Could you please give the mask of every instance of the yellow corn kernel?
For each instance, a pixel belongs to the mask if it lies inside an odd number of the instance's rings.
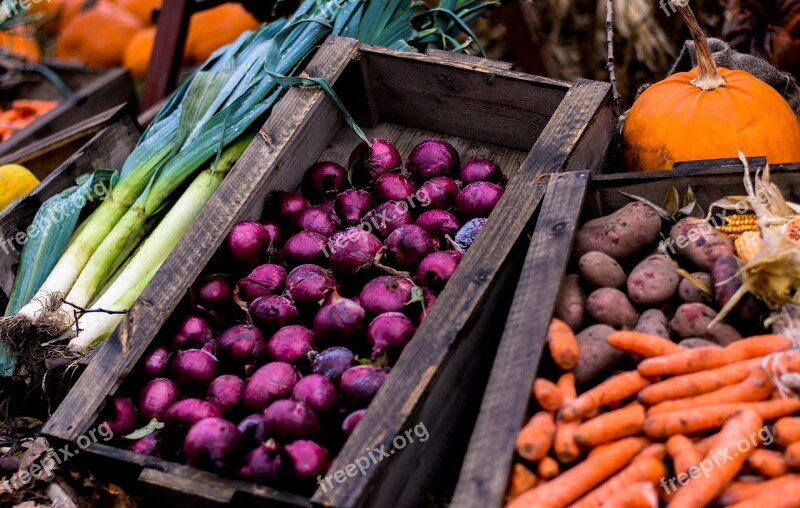
[[[757,216],[754,214],[736,214],[732,215],[726,215],[726,224],[716,227],[717,231],[727,236],[734,242],[740,234],[749,231],[759,231],[757,223]]]
[[[742,234],[735,240],[734,244],[737,255],[739,257],[746,263],[750,261],[760,250],[762,246],[762,238],[760,233],[755,231],[749,231]]]

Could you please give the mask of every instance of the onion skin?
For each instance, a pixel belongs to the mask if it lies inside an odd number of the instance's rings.
[[[334,383],[339,383],[342,374],[353,366],[355,359],[353,352],[346,348],[342,347],[332,347],[317,354],[312,362],[312,373],[324,376]]]
[[[236,224],[226,238],[226,244],[228,253],[234,263],[245,268],[251,268],[262,264],[271,241],[269,233],[265,227],[260,223],[252,221],[245,221]]]
[[[319,421],[315,413],[304,403],[292,400],[279,400],[274,402],[264,410],[264,426],[266,434],[280,440],[306,439],[318,435],[321,429]]]
[[[234,295],[233,290],[226,280],[220,276],[210,276],[192,290],[192,301],[195,306],[206,311],[218,311],[223,312],[233,306]]]
[[[460,192],[459,186],[456,181],[448,177],[440,176],[426,181],[420,185],[419,192],[427,195],[430,201],[426,208],[429,210],[447,210],[453,207]]]
[[[293,399],[304,403],[317,414],[326,414],[330,412],[335,408],[338,398],[338,393],[333,383],[327,378],[321,375],[315,374],[311,374],[300,380],[295,386],[293,392]]]
[[[299,314],[295,305],[285,297],[272,295],[258,298],[252,302],[249,308],[248,313],[253,323],[262,330],[269,331],[275,330],[288,325],[299,318]]]
[[[407,202],[401,201],[390,201],[379,205],[366,214],[364,218],[364,224],[367,224],[382,237],[386,237],[402,225],[413,224],[414,220]]]
[[[382,276],[368,282],[362,290],[360,297],[364,307],[371,315],[378,315],[387,312],[401,312],[405,310],[405,304],[412,299],[412,292],[415,285],[412,281],[406,278],[398,276]]]
[[[264,441],[265,437],[263,414],[261,413],[256,413],[248,416],[241,420],[237,426],[237,427],[244,437],[246,444],[253,446]]]
[[[379,202],[396,201],[404,201],[415,195],[417,191],[417,187],[413,181],[407,176],[401,173],[385,173],[379,177],[372,187],[371,192],[375,200]]]
[[[434,241],[426,231],[418,226],[412,224],[408,224],[400,227],[391,233],[384,244],[391,255],[389,259],[393,259],[397,266],[409,269],[416,268],[425,257],[435,251],[436,247]]]
[[[217,347],[216,351],[219,358],[224,364],[239,367],[243,367],[251,364],[266,353],[267,343],[259,329],[249,325],[236,325],[222,333],[217,340]]]
[[[291,396],[294,387],[301,378],[300,374],[292,365],[282,362],[271,362],[258,369],[249,379],[245,388],[244,397],[245,406],[254,411],[262,411],[275,400],[287,398]]]
[[[449,212],[442,210],[429,210],[421,214],[417,219],[415,224],[425,230],[433,238],[443,242],[445,236],[453,237],[461,228],[461,223],[458,218]]]
[[[302,191],[304,196],[317,203],[330,199],[343,190],[348,186],[346,169],[340,165],[333,162],[318,162],[310,167],[304,175],[301,185]]]
[[[482,182],[501,183],[503,179],[503,174],[499,165],[490,159],[482,157],[475,157],[466,163],[461,169],[459,175],[459,179],[467,185],[476,182]]]
[[[142,455],[153,456],[156,454],[159,448],[159,444],[158,432],[153,432],[139,439],[132,441],[128,446],[128,450]]]
[[[151,381],[143,388],[140,394],[138,405],[139,411],[145,421],[149,421],[155,418],[160,421],[163,421],[165,413],[180,399],[180,392],[176,384],[172,381],[165,378],[159,378]]]
[[[137,418],[137,412],[136,408],[131,400],[123,397],[115,397],[111,402],[108,409],[110,416],[104,422],[114,435],[120,436],[129,434],[135,430]]]
[[[185,318],[180,325],[177,333],[173,340],[173,345],[177,348],[182,350],[189,349],[200,349],[213,340],[213,332],[211,327],[206,320],[198,316],[190,315]]]
[[[312,205],[310,203],[304,196],[292,192],[278,191],[275,196],[274,201],[274,211],[282,218],[284,222],[289,222],[292,216],[301,210]]]
[[[324,264],[326,261],[326,237],[319,234],[307,231],[302,231],[288,239],[282,252],[286,261],[293,265],[312,264]]]
[[[456,235],[454,239],[459,248],[465,253],[475,241],[482,228],[486,225],[487,219],[481,218],[477,218],[467,222]]]
[[[209,386],[206,396],[206,400],[220,409],[224,415],[229,413],[241,405],[243,400],[245,383],[240,377],[233,375],[222,375],[214,380]]]
[[[178,354],[173,363],[173,378],[179,387],[194,388],[205,388],[218,376],[219,368],[219,361],[214,355],[204,349],[185,350]]]
[[[314,335],[321,340],[336,338],[345,339],[356,335],[362,331],[366,324],[366,312],[360,305],[349,299],[341,297],[337,292],[333,292],[326,305],[322,307],[315,317],[314,322]]]
[[[299,440],[286,445],[286,453],[289,458],[294,476],[303,480],[316,478],[326,472],[328,468],[330,459],[330,453],[324,448],[313,441],[303,440]]]
[[[286,281],[286,290],[297,305],[319,308],[327,298],[330,292],[338,289],[338,285],[333,275],[330,271],[316,265],[306,264],[297,267],[288,274]]]
[[[145,360],[144,369],[145,375],[151,378],[163,377],[169,370],[171,364],[172,352],[170,349],[163,345],[158,345],[148,354]]]
[[[261,483],[270,483],[280,478],[284,469],[283,458],[274,440],[264,443],[260,443],[258,447],[249,452],[245,458],[245,465],[240,469],[239,476],[245,479]]]
[[[221,417],[221,410],[216,406],[208,402],[197,399],[184,399],[173,404],[166,412],[164,416],[165,423],[169,425],[192,425],[206,418],[213,417]]]
[[[328,238],[340,230],[341,226],[341,222],[335,214],[325,206],[319,205],[303,209],[293,216],[292,220],[295,226],[299,229],[313,232]]]
[[[243,440],[243,436],[234,424],[222,418],[216,417],[210,417],[199,421],[191,427],[185,439],[184,448],[188,464],[195,467],[202,467],[217,470],[227,469],[240,447]]]
[[[385,381],[387,374],[384,370],[378,367],[369,365],[360,365],[351,368],[343,374],[340,383],[340,391],[344,400],[348,402],[351,407],[356,408],[366,408],[372,400]]]
[[[315,338],[311,330],[299,325],[291,325],[279,329],[270,339],[267,345],[267,352],[272,361],[283,362],[293,364],[307,357],[314,349]]]
[[[373,201],[370,193],[361,189],[348,189],[337,196],[335,202],[335,207],[336,213],[350,225],[354,225],[361,221],[364,216],[373,206]]]
[[[336,273],[351,275],[360,269],[373,263],[376,256],[383,246],[382,242],[375,236],[359,228],[349,228],[333,236],[330,242],[330,257],[331,267]]]
[[[464,255],[457,251],[439,251],[431,254],[424,259],[419,266],[415,278],[420,286],[431,288],[435,292],[440,291],[451,277],[457,268]]]
[[[267,231],[270,236],[271,242],[273,248],[278,248],[283,240],[284,239],[282,226],[277,222],[268,220],[261,223]]]
[[[350,183],[357,188],[361,188],[371,185],[383,174],[398,168],[402,167],[402,159],[396,148],[387,140],[377,138],[370,140],[371,147],[364,141],[356,147],[351,154],[348,162]]]
[[[451,176],[456,174],[460,166],[460,158],[458,153],[452,145],[443,140],[437,139],[431,139],[421,143],[414,148],[406,163],[407,169],[414,174],[417,181],[425,181],[438,176]]]
[[[370,324],[367,331],[367,340],[373,346],[372,353],[372,358],[376,359],[388,350],[401,350],[412,338],[416,330],[410,319],[404,314],[397,312],[389,312],[377,316]]]
[[[366,414],[367,409],[359,409],[347,415],[344,420],[342,424],[342,431],[345,436],[349,437],[352,433],[357,425],[363,418]]]
[[[281,294],[284,289],[287,276],[286,270],[282,267],[275,264],[267,264],[256,267],[246,278],[240,280],[237,284],[237,288],[240,296],[248,303],[250,303],[257,298],[264,296]]]
[[[488,218],[491,213],[498,204],[504,193],[504,188],[494,183],[482,182],[477,182],[466,186],[459,194],[456,200],[456,208],[459,214],[469,219],[478,218]]]

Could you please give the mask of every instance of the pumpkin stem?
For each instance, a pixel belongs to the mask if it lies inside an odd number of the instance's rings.
[[[702,29],[688,4],[688,0],[673,0],[675,6],[682,16],[688,27],[695,45],[696,54],[699,68],[699,73],[698,77],[691,81],[691,84],[703,90],[710,91],[726,85],[726,79],[719,73],[705,35]]]

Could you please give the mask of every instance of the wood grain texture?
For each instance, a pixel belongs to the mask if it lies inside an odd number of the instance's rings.
[[[547,330],[555,305],[556,296],[568,261],[574,235],[578,225],[589,179],[589,172],[574,172],[551,176],[545,197],[502,337],[474,431],[469,445],[453,500],[453,506],[486,508],[502,506],[512,462],[516,435],[526,414],[533,383],[545,344]]]
[[[462,63],[469,66],[474,70],[480,68],[499,69],[497,70],[514,71],[514,63],[500,61],[459,53],[432,48],[426,51],[426,55],[443,58],[449,61]]]

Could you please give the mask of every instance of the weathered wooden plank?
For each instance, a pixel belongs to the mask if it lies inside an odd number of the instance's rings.
[[[575,172],[552,176],[512,304],[477,421],[464,463],[452,505],[462,507],[501,507],[512,462],[515,439],[527,410],[531,389],[543,351],[547,330],[555,305],[556,295],[568,262],[574,234],[577,228],[588,184],[588,172]]]
[[[426,55],[443,58],[453,62],[457,62],[471,66],[473,70],[480,68],[489,68],[508,71],[514,71],[514,63],[494,60],[477,56],[468,55],[463,53],[456,53],[434,48],[426,51]]]
[[[413,414],[435,384],[456,348],[460,347],[466,327],[488,296],[492,281],[507,262],[514,245],[523,233],[542,197],[541,193],[531,192],[541,175],[563,171],[574,153],[580,150],[588,122],[596,116],[596,111],[586,107],[585,95],[596,96],[597,92],[591,82],[579,80],[565,98],[536,142],[515,178],[510,181],[503,198],[453,277],[440,295],[440,300],[448,302],[447,306],[435,306],[398,362],[389,378],[372,403],[381,410],[368,412],[335,461],[331,470],[342,469],[362,455],[365,448],[388,447],[393,437],[414,425]],[[368,470],[366,475],[348,479],[347,488],[324,492],[318,489],[312,500],[337,506],[357,506],[363,504],[371,484],[390,466],[383,460]]]

